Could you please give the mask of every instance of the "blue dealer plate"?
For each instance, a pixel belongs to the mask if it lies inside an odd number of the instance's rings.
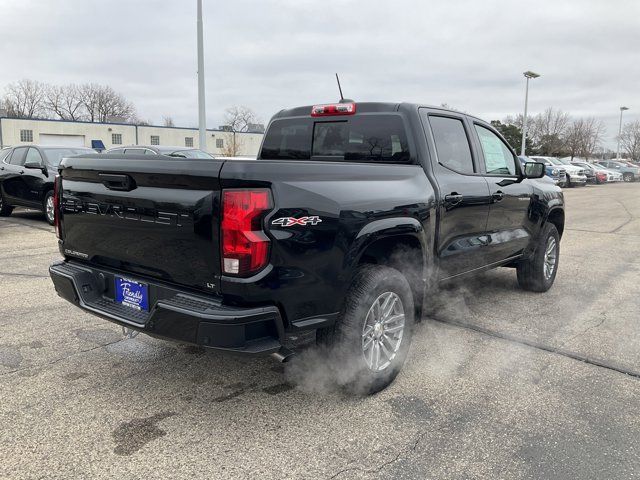
[[[115,301],[124,305],[139,310],[149,311],[148,290],[148,286],[144,284],[120,277],[115,277]]]

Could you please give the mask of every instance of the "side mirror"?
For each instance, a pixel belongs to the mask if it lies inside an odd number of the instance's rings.
[[[524,178],[535,179],[544,177],[545,173],[545,166],[543,163],[535,162],[528,162],[524,164],[523,175]]]
[[[29,169],[43,169],[43,165],[39,162],[35,161],[28,161],[24,163],[24,168]]]

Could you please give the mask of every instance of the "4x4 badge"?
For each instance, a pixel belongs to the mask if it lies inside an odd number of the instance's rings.
[[[316,225],[322,222],[321,218],[318,216],[306,216],[298,218],[292,217],[283,217],[273,220],[272,223],[274,225],[279,225],[283,227],[288,227],[296,225],[306,226],[307,225]]]

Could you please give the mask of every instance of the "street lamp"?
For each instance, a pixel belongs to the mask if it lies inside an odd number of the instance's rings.
[[[527,71],[523,73],[526,79],[526,87],[525,100],[523,121],[522,134],[521,156],[525,156],[526,133],[527,127],[527,118],[528,100],[528,96],[529,80],[534,79],[540,77],[540,75],[531,71]]]
[[[620,158],[620,147],[621,139],[622,121],[622,117],[623,113],[625,110],[629,110],[629,108],[625,106],[621,106],[623,107],[620,107],[620,114],[619,131],[618,135],[617,152],[616,158],[619,160]]]
[[[202,12],[202,0],[197,0],[197,48],[198,80],[198,107],[199,129],[199,148],[204,151],[207,151],[206,138],[206,122],[205,99],[204,57],[203,46],[203,35]]]

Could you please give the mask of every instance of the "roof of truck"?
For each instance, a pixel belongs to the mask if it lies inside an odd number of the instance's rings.
[[[431,110],[436,110],[462,115],[476,119],[483,122],[487,121],[464,112],[441,106],[438,106],[408,102],[359,102],[346,100],[341,103],[355,103],[357,108],[357,113],[376,113],[393,112],[398,111],[401,105],[412,106],[416,108],[427,108]],[[273,119],[286,117],[309,116],[313,107],[317,105],[328,105],[340,103],[341,102],[326,102],[313,105],[300,106],[284,109],[273,116]]]

